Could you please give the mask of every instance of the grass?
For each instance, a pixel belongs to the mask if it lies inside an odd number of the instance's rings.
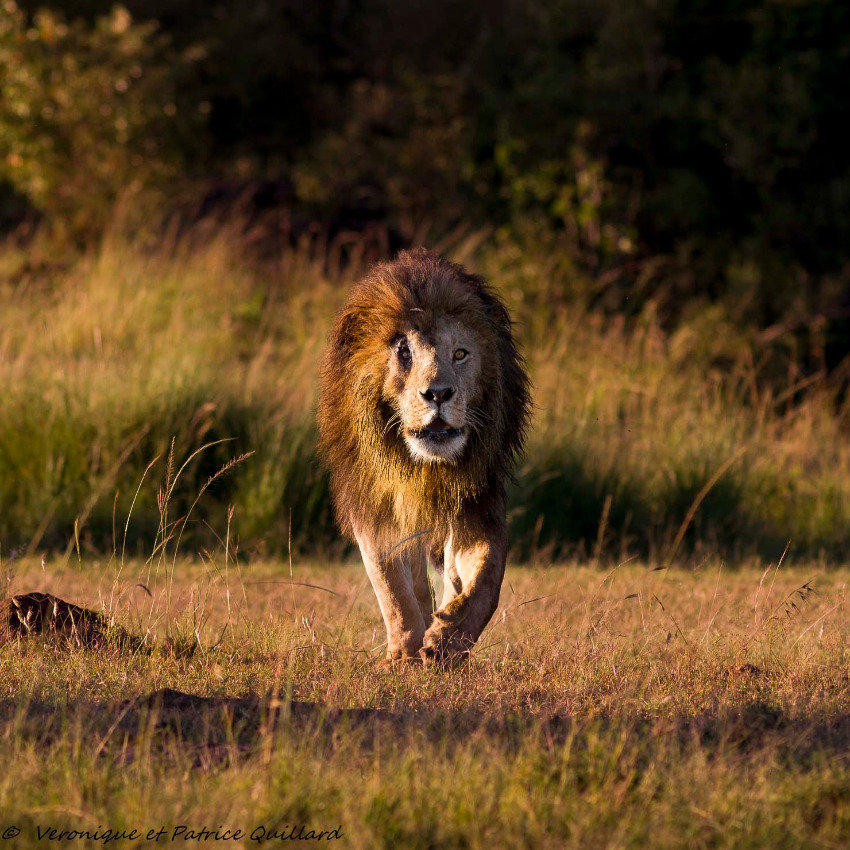
[[[731,572],[716,560],[695,570],[658,570],[633,562],[605,572],[585,566],[509,567],[499,609],[468,666],[451,674],[413,668],[386,672],[375,667],[384,639],[377,606],[360,565],[326,564],[261,562],[224,569],[220,554],[203,563],[178,561],[169,587],[162,575],[148,583],[152,597],[135,585],[149,581],[147,564],[130,561],[117,580],[113,563],[15,561],[14,591],[36,588],[112,612],[123,626],[156,638],[140,651],[116,645],[97,652],[32,639],[6,646],[0,654],[1,825],[18,825],[25,847],[35,843],[37,828],[105,830],[200,828],[341,828],[345,847],[611,846],[704,847],[840,847],[850,831],[850,690],[846,568],[754,564]],[[208,699],[191,701],[167,694],[162,702],[132,702],[164,687]],[[65,845],[102,846],[91,838]]]
[[[203,240],[195,233],[155,248],[114,236],[86,257],[45,265],[10,247],[0,253],[0,579],[4,593],[38,589],[105,612],[141,640],[111,643],[98,651],[32,638],[0,647],[0,830],[19,827],[18,844],[29,847],[51,828],[57,845],[105,846],[213,840],[205,830],[338,830],[352,847],[843,847],[850,832],[850,686],[845,598],[850,520],[850,448],[847,406],[824,378],[805,378],[793,358],[733,328],[715,308],[706,307],[669,333],[650,309],[628,321],[590,310],[557,259],[520,251],[496,238],[454,244],[446,250],[496,280],[510,304],[535,384],[536,422],[509,498],[513,555],[498,611],[467,666],[457,671],[379,670],[385,636],[366,577],[335,535],[325,475],[315,464],[315,375],[330,318],[359,266],[333,263],[334,246],[307,243],[262,266],[245,260],[237,240],[222,232]],[[140,837],[118,839],[107,830],[134,830]]]
[[[331,317],[362,265],[339,263],[339,246],[309,240],[262,264],[247,259],[232,232],[177,236],[154,247],[115,235],[83,257],[39,263],[36,248],[0,250],[0,387],[0,546],[4,552],[66,551],[77,523],[80,547],[90,553],[111,551],[114,514],[125,516],[146,467],[159,456],[150,478],[161,479],[172,440],[181,459],[206,443],[226,439],[194,460],[173,496],[177,514],[186,510],[205,481],[235,455],[255,453],[236,475],[220,477],[205,495],[186,534],[194,549],[213,545],[231,504],[237,507],[232,529],[244,552],[260,559],[295,551],[339,554],[325,475],[314,460],[316,371]],[[784,336],[768,344],[735,328],[715,306],[694,309],[675,331],[664,331],[652,308],[630,319],[606,316],[584,305],[581,279],[557,257],[478,236],[443,246],[448,253],[490,276],[509,302],[534,381],[536,414],[527,454],[510,494],[511,537],[516,559],[539,564],[567,558],[615,563],[635,554],[655,563],[696,562],[713,553],[735,561],[770,557],[790,539],[796,554],[841,563],[850,547],[850,413],[824,378],[802,374]],[[127,551],[145,552],[159,524],[154,488],[143,488],[133,508]]]

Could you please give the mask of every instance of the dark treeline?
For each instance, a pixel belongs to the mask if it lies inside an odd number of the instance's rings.
[[[494,227],[545,250],[562,251],[589,281],[589,291],[602,307],[637,309],[649,296],[660,300],[672,319],[708,299],[721,303],[733,321],[778,333],[799,332],[816,366],[834,366],[850,349],[850,178],[843,119],[850,99],[850,6],[838,0],[405,0],[279,0],[275,2],[127,0],[132,23],[111,10],[113,0],[64,0],[47,4],[25,1],[22,21],[0,33],[0,174],[8,183],[2,207],[8,224],[27,206],[75,222],[71,230],[88,238],[106,215],[78,210],[112,200],[129,181],[160,184],[175,197],[185,197],[186,185],[223,196],[253,185],[261,201],[319,221],[380,221],[408,240],[426,223],[434,234],[463,224]],[[27,62],[44,84],[16,81],[8,69]],[[76,112],[55,106],[62,85],[78,93]],[[110,78],[84,78],[91,63],[113,70],[117,89],[110,89]],[[38,180],[21,172],[41,156],[54,159]],[[16,97],[40,102],[40,110],[15,111]],[[106,109],[108,126],[81,134],[80,125],[95,127]],[[117,133],[109,121],[129,109]],[[46,147],[32,138],[46,133],[54,141]],[[65,36],[59,21],[78,22]],[[15,17],[9,3],[0,15]],[[44,5],[55,14],[37,16]]]

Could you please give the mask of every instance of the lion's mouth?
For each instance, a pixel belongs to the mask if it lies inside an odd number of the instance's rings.
[[[463,427],[457,428],[449,426],[447,422],[438,417],[421,429],[408,429],[408,433],[415,438],[432,442],[444,442],[462,435],[465,429]]]

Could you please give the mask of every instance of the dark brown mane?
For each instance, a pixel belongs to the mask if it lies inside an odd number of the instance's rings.
[[[331,472],[332,489],[339,522],[349,534],[353,525],[397,537],[430,528],[443,529],[464,503],[476,502],[484,511],[504,498],[504,481],[522,447],[530,413],[530,384],[515,344],[507,309],[484,280],[430,251],[403,252],[393,261],[376,265],[352,290],[335,323],[323,362],[319,409],[320,451]],[[480,374],[484,389],[478,409],[489,427],[472,432],[463,457],[457,464],[423,464],[414,462],[395,429],[387,427],[392,411],[381,396],[389,344],[413,310],[424,326],[446,315],[464,323],[491,353]],[[402,499],[409,522],[399,525],[396,500]]]

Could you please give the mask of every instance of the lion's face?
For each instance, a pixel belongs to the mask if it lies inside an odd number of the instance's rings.
[[[428,527],[437,537],[448,534],[451,521],[464,506],[475,504],[481,517],[492,517],[504,498],[504,481],[521,446],[530,412],[529,383],[513,339],[508,311],[484,280],[433,253],[421,250],[401,253],[394,261],[375,265],[366,277],[353,287],[336,320],[323,361],[319,406],[320,450],[330,470],[336,512],[345,530],[379,536],[390,548],[402,538]]]
[[[411,456],[416,462],[435,463],[456,462],[461,458],[469,437],[469,429],[478,424],[473,406],[477,400],[482,358],[484,347],[471,329],[451,318],[437,316],[427,329],[416,325],[416,320],[391,340],[387,354],[387,372],[384,384],[384,395],[394,409],[399,428]]]

